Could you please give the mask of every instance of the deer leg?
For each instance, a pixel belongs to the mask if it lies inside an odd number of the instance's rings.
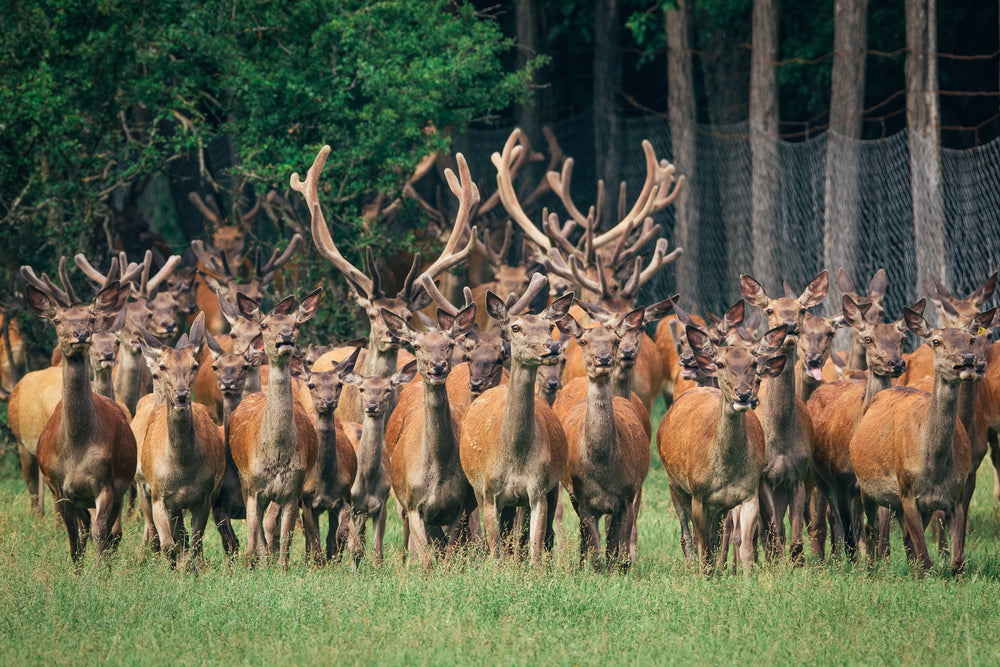
[[[988,428],[987,435],[991,462],[993,466],[993,474],[994,484],[993,495],[994,499],[1000,500],[1000,435],[994,428]]]
[[[410,512],[407,517],[410,527],[410,534],[413,540],[413,545],[418,560],[426,566],[430,566],[433,561],[433,557],[432,546],[423,519],[418,512]]]
[[[178,552],[174,531],[174,525],[162,499],[158,499],[152,503],[152,513],[155,526],[160,539],[161,548],[163,552],[168,559],[172,568],[176,566]]]
[[[210,499],[206,499],[202,506],[191,510],[191,543],[190,550],[187,557],[187,565],[189,570],[197,569],[203,560],[203,544],[204,534],[207,526],[212,504]]]
[[[555,546],[555,519],[561,495],[561,487],[558,483],[547,495],[547,501],[545,521],[545,526],[544,549],[550,553]]]
[[[776,521],[778,516],[773,491],[763,482],[759,485],[758,496],[758,522],[760,525],[760,529],[757,534],[763,537],[765,541],[764,547],[764,551],[769,561],[773,559],[769,536],[772,530],[772,526]]]
[[[252,565],[263,553],[261,520],[258,496],[246,492],[245,497],[247,536],[247,555],[248,563]]]
[[[712,568],[712,528],[709,524],[710,518],[701,501],[697,498],[691,497],[691,520],[694,531],[695,542],[697,547],[699,567],[707,574],[711,574]]]
[[[739,541],[739,560],[746,576],[750,576],[756,555],[754,545],[754,532],[757,527],[759,508],[759,502],[757,494],[738,507]]]
[[[498,509],[496,505],[495,498],[488,498],[485,496],[479,496],[477,491],[477,497],[480,517],[486,540],[488,553],[494,558],[499,558],[500,554],[500,543],[501,539],[500,520]]]
[[[356,570],[360,563],[365,551],[367,515],[359,512],[351,514],[351,522],[353,529],[349,534],[349,549],[352,557],[353,567]]]
[[[137,500],[144,522],[143,534],[140,551],[145,552],[147,548],[154,552],[160,551],[160,544],[153,518],[151,499],[149,493],[149,488],[143,484],[138,490],[138,495]]]
[[[786,540],[784,517],[789,512],[790,506],[794,500],[794,492],[783,486],[776,486],[772,491],[772,496],[774,511],[768,526],[767,541],[765,547],[769,560],[775,561],[784,556]]]
[[[120,501],[116,502],[113,489],[104,487],[100,492],[95,500],[96,517],[94,521],[94,536],[98,560],[102,557],[105,550],[114,548],[112,530],[115,518],[116,505],[120,513]]]
[[[292,501],[283,506],[279,506],[280,512],[280,554],[279,561],[283,570],[287,571],[289,567],[291,542],[294,529],[298,519],[299,509],[299,502]],[[317,537],[316,544],[318,551],[318,539]]]
[[[582,507],[579,502],[571,499],[571,502],[579,518],[579,563],[581,567],[585,566],[591,556],[596,553],[599,542],[599,535],[596,518],[589,512],[588,508]]]
[[[41,494],[44,488],[44,484],[41,480],[41,475],[36,457],[30,453],[26,447],[19,442],[18,445],[21,472],[26,484],[29,494],[31,511],[44,517],[44,508],[42,504],[42,498]]]
[[[925,534],[926,521],[917,507],[915,498],[910,497],[901,497],[902,511],[902,518],[906,533],[908,533],[916,558],[919,562],[920,568],[919,577],[932,567],[932,563],[928,551]]]
[[[227,510],[220,504],[212,506],[212,517],[220,536],[225,556],[230,557],[239,550],[239,543],[234,531],[231,520]]]
[[[887,508],[883,507],[879,507],[877,516],[878,536],[878,541],[876,551],[876,555],[882,559],[888,559],[890,555],[890,543],[891,511]],[[907,533],[904,529],[904,544],[907,537]],[[904,521],[900,518],[901,527]]]
[[[730,542],[731,543],[735,525],[735,518],[733,512],[726,512],[722,524],[722,528],[720,546],[718,556],[716,562],[716,567],[723,571],[727,565]],[[737,555],[734,553],[734,564],[739,561]]]
[[[809,504],[803,509],[808,511],[808,518],[804,517],[807,522],[811,550],[821,564],[825,561],[825,545],[827,537],[827,510],[828,506],[826,498],[817,487],[813,487],[808,495]],[[837,541],[837,533],[835,529],[833,543]],[[831,551],[836,550],[833,546]]]
[[[967,526],[967,517],[965,507],[961,503],[956,506],[955,510],[949,519],[950,535],[952,548],[951,561],[951,571],[953,575],[961,574],[964,570],[965,561],[964,558],[964,549]]]
[[[399,503],[397,498],[397,503],[398,513],[402,522],[402,549],[401,553],[404,564],[406,561],[411,540],[415,541],[416,538],[411,538],[411,527],[406,509]]]
[[[319,533],[319,529],[313,509],[307,502],[301,501],[301,508],[302,520],[305,539],[305,556],[307,562],[312,561],[318,566],[322,566],[325,562],[324,553],[320,543]]]
[[[933,513],[931,517],[930,524],[932,539],[937,542],[938,553],[940,557],[947,558],[949,554],[949,547],[947,535],[946,518],[944,511],[938,510]]]
[[[788,511],[791,530],[789,553],[790,560],[797,566],[802,565],[804,561],[803,554],[803,538],[804,516],[806,500],[805,484],[800,481],[791,492],[791,500]]]
[[[632,502],[630,517],[629,554],[630,561],[634,563],[637,558],[638,528],[638,515],[641,507],[642,499],[642,490],[641,486],[636,493]]]
[[[54,493],[54,505],[57,513],[62,519],[66,527],[69,540],[71,560],[77,565],[77,570],[81,567],[85,552],[87,536],[85,532],[80,531],[80,523],[77,510],[69,502],[65,501]]]
[[[267,506],[262,518],[263,544],[272,558],[278,553],[279,543],[276,538],[279,528],[279,518],[281,511],[281,507],[272,501]]]
[[[546,521],[548,517],[548,493],[537,496],[531,503],[529,531],[530,541],[530,551],[531,559],[534,564],[539,564],[542,560],[546,535]]]
[[[384,559],[383,544],[387,513],[384,502],[373,517],[374,547],[373,563],[377,565],[381,564]]]
[[[564,543],[565,537],[563,522],[564,503],[561,492],[556,494],[556,499],[553,520],[553,524],[555,533],[554,538],[554,544],[557,548],[561,549]]]

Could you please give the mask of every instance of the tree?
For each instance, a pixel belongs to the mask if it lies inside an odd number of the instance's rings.
[[[606,183],[608,192],[617,192],[622,178],[621,159],[618,142],[622,136],[618,98],[621,88],[621,41],[622,29],[621,0],[596,0],[594,12],[594,45],[593,60],[594,142],[596,173]],[[596,213],[605,224],[613,226],[617,204],[614,197],[606,197],[603,210]]]

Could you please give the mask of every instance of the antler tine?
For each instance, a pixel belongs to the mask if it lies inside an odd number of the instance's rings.
[[[476,235],[474,232],[464,248],[455,252],[462,239],[463,233],[468,226],[472,211],[479,202],[479,191],[472,179],[470,171],[466,160],[462,154],[458,152],[456,159],[459,177],[449,168],[445,170],[445,177],[453,194],[459,199],[459,207],[451,233],[439,257],[424,272],[433,278],[444,271],[465,261],[475,243]]]
[[[511,133],[505,143],[501,153],[494,152],[491,156],[491,160],[497,169],[498,192],[502,203],[508,214],[523,230],[530,239],[548,252],[552,247],[552,243],[530,220],[518,201],[513,186],[511,170],[511,162],[517,158],[523,151],[523,146],[516,144],[522,132],[519,128],[515,128]]]
[[[453,316],[460,312],[439,290],[434,280],[428,274],[424,273],[417,278],[416,282],[425,290],[432,300],[440,309]]]
[[[657,197],[660,190],[658,179],[666,178],[667,168],[658,163],[651,143],[647,140],[643,140],[642,145],[646,163],[646,176],[643,186],[637,199],[631,210],[611,229],[595,239],[595,247],[602,247],[628,230],[636,219],[643,219],[650,215],[658,201]]]
[[[518,314],[525,310],[547,284],[547,278],[542,274],[537,272],[532,275],[529,285],[524,292],[508,309],[509,314],[514,315]]]
[[[584,268],[575,255],[570,258],[570,266],[572,274],[572,279],[578,284],[587,289],[600,295],[602,298],[606,296],[606,284],[602,282],[597,282],[588,278],[584,274]]]
[[[666,206],[674,202],[679,195],[686,181],[686,176],[681,175],[675,179],[676,166],[664,159],[659,162],[657,169],[657,177],[656,181],[659,186],[654,204],[653,212],[657,212]]]
[[[318,196],[318,182],[320,174],[331,151],[330,145],[323,145],[307,173],[305,181],[300,180],[298,172],[292,173],[289,186],[302,194],[311,213],[311,229],[314,242],[320,254],[329,261],[352,282],[367,292],[371,290],[371,281],[366,275],[345,259],[336,246],[322,212]]]
[[[928,277],[936,292],[936,295],[931,295],[932,300],[944,300],[954,298],[950,292],[940,281],[936,275],[929,271],[928,272]],[[930,294],[930,290],[927,290]]]
[[[545,175],[540,181],[535,188],[524,200],[524,205],[529,206],[533,204],[552,189],[547,176],[549,172],[554,172],[560,169],[566,159],[565,155],[555,138],[554,134],[549,127],[545,126],[542,131],[549,149],[550,157],[549,162],[545,170]]]
[[[287,263],[304,240],[302,236],[296,233],[291,238],[288,245],[283,252],[278,249],[274,250],[270,258],[258,272],[258,278],[262,280],[282,267]]]
[[[631,257],[625,257],[622,253],[635,227],[633,225],[632,229],[620,236],[615,245],[609,259],[609,266],[616,267],[628,261]],[[645,228],[647,222],[651,222],[651,218],[646,218],[644,222],[644,228],[640,235],[646,231]]]
[[[490,243],[490,239],[484,230],[484,236],[482,240],[477,237],[475,242],[477,250],[485,256],[494,266],[498,267],[506,263],[506,259],[512,236],[512,229],[513,225],[512,221],[508,220],[505,226],[504,240],[499,251],[494,251]]]
[[[64,306],[67,307],[74,305],[70,300],[68,294],[54,285],[47,275],[43,272],[41,279],[36,275],[32,267],[26,265],[20,266],[20,272],[27,282]]]
[[[90,280],[98,284],[102,284],[106,281],[107,277],[90,264],[88,260],[83,253],[78,253],[74,256],[74,260],[77,265]],[[112,270],[119,264],[117,258],[112,258]]]
[[[148,289],[149,274],[151,269],[150,265],[151,253],[149,258],[144,258],[143,269],[141,273],[140,284],[138,291],[139,294],[143,296],[148,296],[150,293]]]
[[[552,248],[547,255],[542,255],[541,258],[546,270],[567,280],[572,282],[576,282],[576,277],[573,273],[571,267],[566,263],[558,249]]]
[[[621,289],[621,295],[625,298],[632,298],[637,292],[642,283],[640,283],[642,268],[642,257],[635,257],[633,265],[633,269],[629,279]]]
[[[78,303],[78,299],[73,289],[67,273],[67,256],[61,256],[59,263],[58,274],[64,290],[71,302],[72,303]]]
[[[575,221],[571,219],[568,220],[565,226],[560,227],[558,217],[556,213],[552,213],[542,212],[548,214],[544,215],[543,229],[549,238],[553,239],[569,256],[575,256],[581,253],[580,249],[569,241],[568,236],[577,226]]]
[[[661,230],[662,226],[658,224],[653,224],[652,218],[647,217],[643,223],[643,227],[637,239],[623,252],[619,256],[616,262],[611,262],[611,266],[620,266],[636,257],[644,246],[653,239],[658,237]],[[628,238],[628,236],[624,236],[621,238]]]
[[[171,255],[164,264],[146,283],[146,294],[152,294],[170,275],[181,262],[183,258],[179,255]],[[152,263],[152,252],[147,250],[144,257],[144,263],[148,268]],[[144,267],[144,276],[148,273],[148,269]]]
[[[562,203],[570,217],[578,224],[585,227],[587,223],[587,217],[580,211],[571,197],[569,192],[573,167],[575,163],[573,158],[567,158],[563,161],[561,172],[549,171],[546,175],[546,179],[551,189],[558,197]]]
[[[210,194],[207,198],[211,206],[204,200],[200,196],[197,192],[191,191],[188,196],[189,200],[196,206],[203,216],[216,226],[222,225],[222,216],[213,198]]]
[[[668,241],[664,238],[660,238],[657,242],[652,258],[645,268],[641,272],[636,290],[650,280],[662,267],[675,261],[682,254],[683,249],[678,247],[671,252],[667,254]]]
[[[263,198],[259,194],[255,200],[254,204],[250,211],[239,216],[242,223],[245,225],[249,224],[257,215],[261,211]]]
[[[368,298],[373,301],[380,298],[384,295],[381,284],[381,276],[376,266],[373,252],[371,246],[367,246],[365,255],[366,259],[366,264],[371,280],[371,287],[368,294]],[[413,263],[416,264],[419,262],[419,254],[417,254]],[[410,273],[414,270],[411,268]]]
[[[205,267],[206,271],[214,274],[218,277],[230,277],[229,269],[224,257],[211,252],[201,239],[196,239],[191,241],[191,247],[199,262]]]

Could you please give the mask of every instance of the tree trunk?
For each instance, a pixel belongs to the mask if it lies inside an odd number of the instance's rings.
[[[599,0],[595,3],[594,16],[593,94],[594,104],[594,135],[596,177],[605,181],[607,193],[618,192],[622,178],[621,159],[618,144],[621,137],[621,122],[618,109],[617,96],[621,86],[621,0]],[[617,202],[609,195],[605,200],[603,210],[598,213],[605,229],[615,224]]]
[[[906,0],[906,31],[907,47],[906,72],[907,96],[907,121],[909,140],[917,277],[924,281],[928,275],[934,275],[948,287],[945,258],[942,195],[942,173],[940,143],[940,118],[938,102],[938,81],[936,47],[936,0]]]
[[[515,67],[517,71],[523,70],[529,61],[538,55],[538,12],[535,0],[515,0],[515,10],[516,35],[515,42],[516,63]],[[542,101],[539,87],[535,85],[532,96],[524,103],[516,105],[515,112],[518,126],[526,133],[534,150],[539,151],[544,150],[545,145],[542,130]],[[536,179],[530,179],[533,184]]]
[[[668,76],[668,107],[673,159],[679,173],[688,175],[688,180],[675,203],[675,219],[672,243],[684,251],[676,263],[676,288],[689,307],[703,302],[699,289],[699,222],[696,195],[697,180],[693,178],[696,162],[695,128],[696,118],[690,35],[693,0],[679,0],[675,9],[665,11]]]
[[[830,127],[827,136],[825,189],[824,264],[832,273],[843,266],[857,284],[862,284],[868,277],[861,274],[859,250],[859,144],[862,134],[865,76],[865,51],[867,43],[867,0],[834,0],[834,53],[831,88]]]
[[[778,0],[754,0],[752,26],[752,50],[750,74],[750,105],[749,112],[752,164],[751,238],[753,251],[753,273],[771,294],[778,292],[782,277],[780,273],[782,249],[779,243],[777,228],[778,217],[777,202],[778,175],[777,152],[778,118],[778,96],[775,65],[778,34]]]

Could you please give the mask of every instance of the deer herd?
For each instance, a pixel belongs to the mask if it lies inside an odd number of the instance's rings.
[[[65,256],[58,265],[58,281],[22,266],[28,308],[54,325],[58,341],[51,367],[23,375],[10,391],[8,414],[34,510],[43,512],[46,485],[69,536],[71,558],[79,567],[91,538],[99,556],[120,544],[124,509],[136,501],[144,521],[142,549],[197,568],[210,515],[227,556],[289,565],[293,531],[301,523],[307,560],[319,566],[346,553],[356,566],[364,556],[370,518],[375,563],[383,560],[384,529],[391,513],[403,520],[402,550],[426,566],[476,542],[494,558],[525,553],[537,564],[561,539],[562,489],[579,516],[579,563],[624,571],[637,559],[642,488],[650,467],[652,402],[662,393],[668,407],[654,435],[681,530],[681,548],[687,563],[709,573],[732,566],[749,573],[759,558],[801,564],[805,539],[822,562],[828,533],[834,557],[884,559],[893,515],[902,528],[906,554],[919,575],[933,566],[924,531],[933,524],[953,572],[960,572],[976,471],[988,452],[1000,464],[1000,347],[989,343],[996,310],[981,310],[993,296],[997,273],[966,298],[954,297],[934,278],[924,287],[942,328],[927,323],[924,298],[887,324],[882,303],[889,279],[880,269],[861,296],[843,268],[836,278],[843,300],[835,317],[812,314],[831,288],[824,270],[797,293],[788,284],[778,296],[749,274],[737,278],[742,298],[721,317],[702,318],[681,308],[678,296],[639,305],[640,289],[682,251],[670,252],[653,215],[673,202],[685,180],[644,141],[645,181],[631,205],[621,184],[616,221],[602,221],[604,187],[585,215],[569,196],[573,165],[548,136],[552,158],[540,184],[525,184],[526,167],[543,158],[516,129],[492,159],[499,187],[483,202],[462,154],[442,173],[457,203],[453,217],[440,214],[442,251],[427,267],[416,254],[404,280],[385,279],[370,248],[361,269],[341,254],[319,201],[328,146],[319,152],[304,179],[293,173],[289,185],[304,198],[316,251],[334,267],[370,324],[364,340],[306,352],[298,337],[320,308],[325,288],[263,304],[304,240],[298,233],[266,261],[244,257],[247,215],[228,222],[212,199],[191,198],[215,229],[212,240],[191,243],[198,265],[185,269],[174,255],[154,271],[151,252],[136,264],[119,252],[104,273],[81,254],[73,258],[96,293],[81,300],[72,287]],[[539,226],[525,209],[543,196],[559,199],[566,217],[542,209]],[[476,260],[493,273],[469,286],[453,278]],[[832,352],[836,331],[850,327],[850,351]],[[904,355],[907,331],[927,343]],[[242,548],[233,521],[247,524]],[[405,192],[433,211],[408,183]],[[5,335],[4,361],[15,353]]]

